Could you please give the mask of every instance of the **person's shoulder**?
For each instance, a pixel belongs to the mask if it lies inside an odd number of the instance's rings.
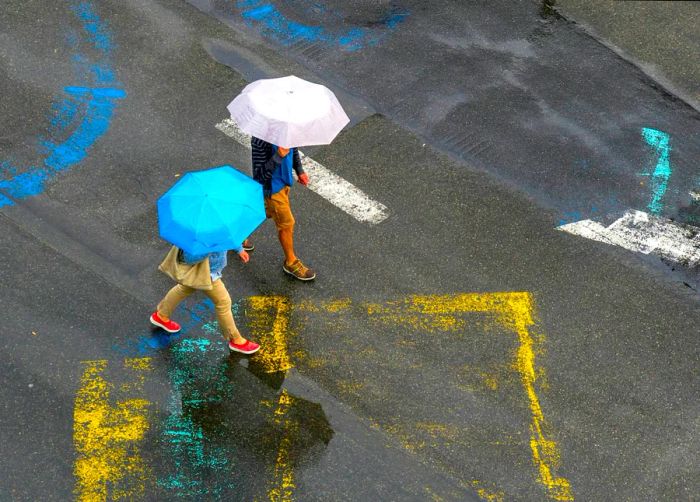
[[[267,147],[271,146],[271,144],[259,138],[252,136],[251,137],[251,145],[256,146],[263,147]]]

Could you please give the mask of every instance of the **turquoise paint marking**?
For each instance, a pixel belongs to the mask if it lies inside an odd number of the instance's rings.
[[[660,215],[663,209],[662,200],[667,190],[669,181],[672,171],[670,160],[670,136],[665,132],[651,128],[642,128],[642,136],[648,145],[654,149],[658,157],[654,171],[650,174],[642,173],[642,175],[651,177],[650,183],[652,191],[652,199],[647,207],[652,214]]]
[[[340,32],[335,32],[324,27],[305,24],[289,19],[272,3],[262,0],[238,0],[237,5],[245,22],[252,27],[260,27],[263,34],[286,46],[302,41],[317,43],[321,43],[329,47],[338,48],[345,51],[352,52],[371,46],[376,45],[384,39],[387,30],[394,30],[409,16],[408,12],[394,10],[376,24],[376,28],[353,27]],[[342,23],[342,17],[317,3],[313,3],[310,8],[305,9],[312,15],[318,13]]]
[[[225,446],[225,426],[218,430],[211,430],[211,423],[205,430],[203,420],[207,420],[208,407],[233,399],[234,385],[226,373],[227,347],[218,330],[213,303],[208,298],[192,304],[185,302],[179,306],[175,316],[181,323],[181,332],[172,336],[159,331],[137,337],[113,348],[123,356],[142,356],[161,351],[169,351],[171,364],[168,371],[172,391],[167,404],[168,414],[161,426],[160,444],[165,451],[161,458],[168,459],[169,464],[160,466],[160,471],[168,473],[156,478],[157,485],[168,492],[173,499],[207,500],[220,498],[235,488],[231,473],[234,462],[234,452]],[[200,337],[184,338],[182,336],[195,335],[198,330],[213,338]],[[235,302],[232,308],[235,317],[239,311],[241,302]]]
[[[72,58],[77,67],[76,75],[81,85],[68,86],[64,88],[65,97],[52,105],[52,116],[48,129],[48,138],[38,138],[38,151],[44,158],[40,164],[21,169],[13,161],[4,161],[0,170],[0,207],[13,205],[16,200],[38,195],[44,191],[47,183],[59,173],[66,171],[86,158],[91,147],[108,131],[117,101],[128,96],[116,80],[109,58],[114,46],[107,26],[94,11],[90,1],[73,1],[70,8],[81,22],[82,32],[68,31],[66,38],[68,45],[76,52]],[[94,61],[82,54],[81,49],[86,52],[96,53],[100,56]]]
[[[223,340],[212,342],[205,338],[188,338],[171,347],[172,363],[169,374],[173,391],[168,404],[169,414],[165,421],[162,437],[167,453],[164,457],[172,460],[170,473],[158,479],[157,484],[171,493],[172,497],[194,499],[205,497],[219,497],[225,492],[235,487],[231,477],[233,457],[216,434],[204,429],[200,416],[207,420],[208,407],[232,398],[234,386],[226,374],[226,366],[219,363],[212,364],[210,356],[212,351],[216,353],[225,349]],[[211,479],[218,480],[212,487]]]

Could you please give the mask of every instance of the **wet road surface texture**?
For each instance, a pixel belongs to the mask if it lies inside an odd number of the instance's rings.
[[[683,284],[695,271],[672,275],[657,260],[555,230],[563,222],[593,217],[606,222],[627,209],[643,210],[693,226],[696,213],[689,193],[697,187],[698,113],[558,15],[532,2],[355,2],[173,1],[70,1],[62,3],[10,1],[0,13],[2,115],[0,119],[0,304],[2,337],[0,495],[7,500],[611,500],[691,500],[699,491],[697,293]],[[253,78],[293,74],[331,86],[353,120],[333,144],[303,151],[386,207],[389,217],[375,225],[359,221],[302,186],[292,187],[298,254],[319,272],[311,284],[295,283],[281,272],[282,256],[270,221],[254,233],[256,248],[246,266],[231,258],[223,277],[234,300],[234,315],[244,334],[262,343],[262,351],[251,359],[229,355],[217,329],[212,305],[196,294],[176,312],[184,330],[173,337],[148,327],[148,315],[171,284],[156,268],[169,246],[158,238],[155,200],[186,171],[227,164],[249,171],[250,151],[215,127],[227,118],[226,104]],[[654,179],[661,144],[671,144],[671,176]]]

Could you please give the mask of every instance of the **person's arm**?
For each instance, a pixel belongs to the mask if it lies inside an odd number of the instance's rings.
[[[238,255],[243,262],[246,263],[249,261],[249,256],[248,252],[243,249],[242,244],[232,248]]]
[[[302,165],[301,158],[298,148],[294,148],[293,151],[293,168],[297,175],[298,176],[299,176],[305,172]]]
[[[303,168],[301,160],[301,156],[298,148],[293,148],[293,168],[297,175],[298,181],[303,185],[308,185],[309,179],[308,175]]]

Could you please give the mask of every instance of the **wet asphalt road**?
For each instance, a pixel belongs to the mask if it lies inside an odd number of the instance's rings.
[[[2,112],[0,119],[4,207],[0,208],[2,347],[0,494],[7,501],[124,498],[156,500],[692,500],[699,491],[697,296],[649,259],[554,230],[570,210],[591,217],[591,199],[607,214],[627,206],[643,208],[649,198],[636,177],[648,154],[638,138],[641,126],[671,131],[678,155],[665,215],[680,217],[697,173],[698,113],[662,92],[642,74],[556,17],[542,18],[536,3],[481,5],[361,2],[350,11],[339,2],[281,4],[249,15],[266,2],[186,2],[133,0],[116,2],[10,2],[0,13]],[[168,248],[157,236],[155,201],[184,171],[224,164],[249,169],[249,152],[213,127],[226,117],[225,105],[253,78],[291,73],[329,84],[347,105],[354,122],[332,145],[304,151],[390,209],[390,218],[376,226],[360,223],[301,186],[293,187],[299,255],[319,271],[314,284],[293,283],[280,270],[281,254],[270,222],[255,233],[256,250],[247,266],[232,260],[224,276],[235,302],[234,313],[244,333],[264,343],[265,351],[250,360],[228,355],[216,331],[211,305],[194,296],[178,313],[184,332],[172,338],[150,330],[146,318],[170,284],[155,268]],[[327,27],[312,43],[285,40],[289,27],[305,22]]]

